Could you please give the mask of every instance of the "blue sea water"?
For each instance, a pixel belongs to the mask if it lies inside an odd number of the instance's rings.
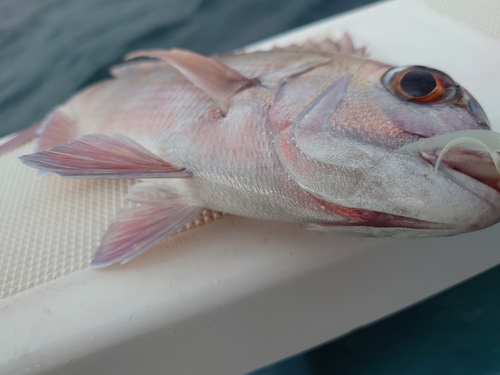
[[[305,24],[369,3],[374,0],[139,0],[0,0],[0,137],[21,129],[40,119],[55,106],[61,103],[76,91],[97,80],[107,77],[109,67],[121,61],[124,54],[135,49],[180,47],[206,54],[229,51]]]
[[[0,2],[0,136],[19,130],[38,120],[53,107],[81,88],[107,76],[107,69],[121,60],[123,54],[134,49],[180,47],[204,53],[224,52],[326,17],[373,2],[368,0],[115,0],[8,0]],[[500,268],[497,267],[448,291],[386,319],[358,330],[323,346],[257,371],[252,375],[365,374],[413,375],[430,374],[500,374]]]
[[[338,339],[302,354],[252,373],[251,375],[322,375],[326,374],[355,375],[485,375],[500,374],[500,301],[498,289],[500,282],[500,267],[496,267],[488,271],[425,301],[368,326],[359,329]]]

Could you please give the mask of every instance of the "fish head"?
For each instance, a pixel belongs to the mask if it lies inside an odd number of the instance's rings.
[[[316,222],[315,227],[333,228],[370,236],[425,236],[450,235],[484,228],[500,221],[500,179],[492,159],[485,153],[468,149],[457,149],[441,158],[439,169],[434,168],[439,158],[439,150],[405,153],[400,152],[401,147],[425,139],[432,139],[471,130],[491,133],[488,120],[482,108],[472,95],[446,74],[437,70],[420,66],[392,67],[366,59],[350,73],[337,72],[328,87],[319,92],[316,98],[304,105],[305,109],[277,138],[278,153],[288,174],[304,189],[346,217],[344,222]]]

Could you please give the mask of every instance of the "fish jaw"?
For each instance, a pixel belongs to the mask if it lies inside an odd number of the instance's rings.
[[[500,194],[482,183],[451,169],[448,173],[434,174],[433,166],[427,162],[419,155],[404,155],[382,148],[323,134],[315,136],[304,132],[293,132],[289,130],[280,134],[275,143],[281,161],[288,174],[301,188],[322,200],[340,207],[361,210],[372,215],[369,223],[370,227],[393,226],[401,223],[401,227],[412,227],[421,231],[433,229],[431,223],[445,224],[455,232],[463,232],[483,228],[499,221]],[[419,221],[419,226],[408,225],[409,221],[404,225],[400,218],[414,219]],[[363,224],[346,211],[351,218],[351,223]],[[374,214],[394,215],[394,220],[387,222],[388,216]],[[335,153],[327,152],[334,149]]]
[[[470,178],[444,165],[440,176],[432,176],[437,180],[442,179],[443,174],[448,180],[452,180],[458,185],[465,188],[469,192],[476,195],[478,206],[474,212],[465,212],[460,216],[449,218],[448,222],[441,222],[418,219],[410,216],[401,216],[373,210],[348,207],[332,203],[320,197],[310,193],[316,202],[332,214],[344,217],[344,221],[321,221],[307,224],[305,228],[317,231],[328,232],[365,237],[390,237],[413,238],[444,236],[450,236],[482,229],[495,224],[500,221],[499,195],[494,192],[489,187],[474,179]],[[447,210],[453,212],[454,203],[452,199],[452,204],[439,206],[439,210]],[[491,167],[487,167],[487,172],[491,171]],[[442,201],[445,202],[447,197],[443,197]]]

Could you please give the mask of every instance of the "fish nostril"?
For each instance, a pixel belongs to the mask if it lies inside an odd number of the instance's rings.
[[[481,112],[473,101],[469,99],[467,102],[468,107],[471,112],[479,116],[482,116],[482,114]]]
[[[478,124],[482,129],[489,130],[491,129],[489,123],[485,114],[481,107],[473,100],[468,98],[467,103],[467,107],[469,111],[475,118]]]
[[[483,121],[478,121],[478,125],[483,129],[485,130],[489,130],[491,129],[488,123],[487,123]]]

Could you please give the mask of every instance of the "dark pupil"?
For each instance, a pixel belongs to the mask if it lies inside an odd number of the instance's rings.
[[[402,77],[400,81],[400,85],[403,91],[409,95],[415,97],[420,97],[425,96],[429,94],[433,91],[436,86],[436,83],[431,73],[423,70],[414,70],[407,73]]]

